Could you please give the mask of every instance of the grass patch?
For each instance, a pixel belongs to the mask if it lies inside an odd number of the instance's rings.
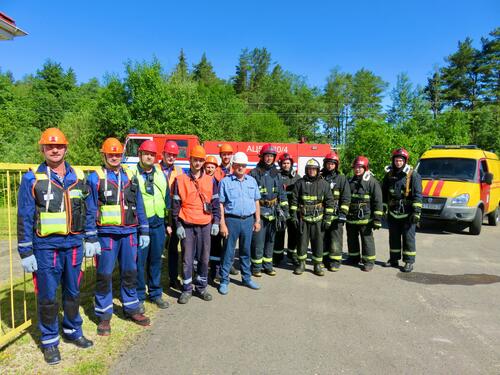
[[[37,326],[36,301],[32,282],[28,280],[25,285],[21,279],[16,281],[14,291],[15,320],[17,325],[24,321],[24,285],[26,286],[26,298],[28,319],[32,318],[32,326],[0,351],[0,374],[99,374],[106,373],[117,357],[136,341],[134,337],[147,329],[139,326],[128,320],[124,319],[118,298],[114,298],[115,310],[111,323],[112,327],[112,334],[108,338],[96,335],[97,321],[95,317],[93,300],[94,294],[95,269],[89,259],[86,264],[84,277],[82,280],[80,313],[83,319],[83,331],[86,337],[94,341],[94,347],[84,350],[76,347],[61,340],[59,348],[61,352],[62,362],[56,366],[49,366],[44,362],[42,353],[39,347],[40,335]],[[0,289],[0,305],[3,333],[8,330],[11,324],[10,293],[10,285],[2,285]],[[154,304],[146,303],[147,314],[154,322],[154,316],[159,309]],[[115,270],[113,281],[114,296],[118,296],[119,279],[117,270]],[[61,326],[62,315],[60,311],[59,320]],[[59,304],[62,305],[59,295]],[[163,275],[167,274],[166,269]]]

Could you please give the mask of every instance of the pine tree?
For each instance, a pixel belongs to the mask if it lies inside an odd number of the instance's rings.
[[[208,60],[205,53],[203,53],[200,62],[194,66],[192,75],[194,80],[208,85],[217,81],[217,76],[213,70],[213,66]]]
[[[172,75],[172,79],[175,81],[180,82],[184,82],[188,81],[189,77],[188,66],[186,58],[183,49],[181,49],[180,52],[177,65],[176,66]]]

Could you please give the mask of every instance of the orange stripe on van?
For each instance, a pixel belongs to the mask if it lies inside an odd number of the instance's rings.
[[[443,180],[439,180],[436,186],[432,195],[432,196],[436,196],[439,197],[443,186],[444,185],[444,181]]]
[[[428,196],[434,182],[434,180],[429,180],[426,185],[424,189],[422,194],[426,196]]]

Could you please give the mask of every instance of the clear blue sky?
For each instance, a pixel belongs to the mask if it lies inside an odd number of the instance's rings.
[[[35,72],[48,57],[74,69],[80,82],[85,81],[92,77],[102,78],[105,72],[123,74],[123,62],[127,60],[150,60],[155,55],[168,71],[176,64],[180,48],[184,48],[190,65],[199,61],[204,51],[220,77],[227,78],[233,75],[242,48],[265,47],[271,52],[273,60],[291,72],[307,77],[309,84],[322,87],[331,68],[338,66],[345,72],[354,72],[364,66],[393,85],[398,72],[407,72],[414,83],[424,84],[434,65],[444,63],[444,57],[455,51],[458,41],[472,36],[478,47],[481,37],[500,25],[500,0],[366,1],[212,1],[24,1],[11,0],[0,2],[0,10],[13,18],[29,35],[10,42],[0,42],[0,69],[12,71],[16,79]]]

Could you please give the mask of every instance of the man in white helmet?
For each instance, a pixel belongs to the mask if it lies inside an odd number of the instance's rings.
[[[251,279],[250,249],[252,237],[252,233],[260,231],[260,208],[259,201],[261,197],[256,180],[245,173],[248,162],[248,156],[242,152],[236,152],[232,159],[232,168],[233,172],[222,179],[219,186],[219,200],[221,207],[220,233],[226,239],[222,255],[222,262],[219,291],[223,296],[229,292],[229,274],[233,262],[236,243],[239,239],[240,265],[243,285],[253,289],[257,289],[261,287]]]

